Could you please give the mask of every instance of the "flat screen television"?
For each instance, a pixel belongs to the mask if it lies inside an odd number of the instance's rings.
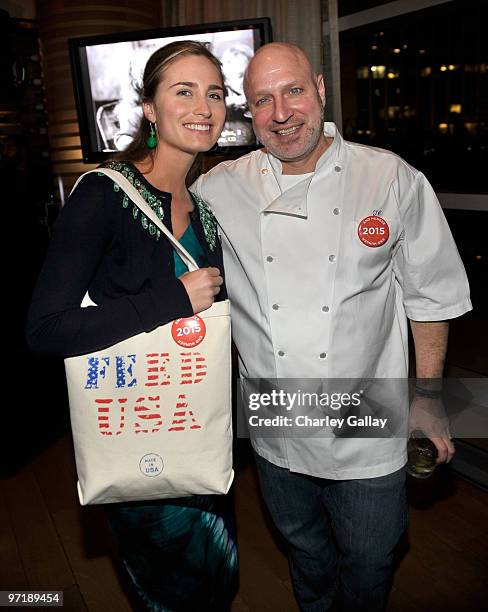
[[[203,42],[222,62],[226,88],[227,119],[218,144],[220,151],[229,147],[247,149],[257,145],[243,92],[243,73],[249,61],[259,47],[272,40],[270,19],[266,18],[252,20],[245,20],[141,31],[119,33],[108,35],[69,39],[69,47],[83,158],[84,162],[92,163],[101,162],[115,152],[124,149],[129,143],[142,115],[139,93],[144,66],[150,55],[159,48],[173,41],[189,39]]]

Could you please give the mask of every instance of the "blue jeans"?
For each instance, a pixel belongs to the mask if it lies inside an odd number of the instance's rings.
[[[302,612],[324,612],[332,608],[341,610],[375,612],[385,609],[391,584],[393,557],[396,546],[407,525],[407,511],[404,468],[386,476],[364,479],[336,481],[299,474],[277,466],[255,454],[262,493],[275,525],[288,543],[288,557],[295,595]]]

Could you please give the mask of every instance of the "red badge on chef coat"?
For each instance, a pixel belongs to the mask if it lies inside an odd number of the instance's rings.
[[[185,348],[193,348],[202,342],[206,334],[206,326],[203,320],[199,316],[195,315],[195,316],[185,318],[181,318],[174,320],[171,331],[174,341],[179,345]]]
[[[378,247],[386,243],[389,237],[389,227],[386,221],[382,217],[376,216],[368,216],[361,220],[358,226],[358,236],[362,243],[370,247]]]

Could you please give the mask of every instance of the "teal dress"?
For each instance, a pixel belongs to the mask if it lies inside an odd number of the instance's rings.
[[[116,538],[124,564],[146,609],[152,612],[216,612],[228,610],[237,589],[237,552],[234,519],[231,496],[200,495],[190,497],[147,502],[116,504],[107,507],[109,523]],[[179,241],[193,257],[200,267],[209,265],[191,223]],[[177,253],[173,251],[176,278],[189,271]]]
[[[180,244],[190,253],[199,267],[206,267],[208,264],[205,254],[199,242],[191,224],[190,224],[179,240]],[[175,270],[175,277],[179,277],[189,270],[177,252],[173,248],[173,254]]]

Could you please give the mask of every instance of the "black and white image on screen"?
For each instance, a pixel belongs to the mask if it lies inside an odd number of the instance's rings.
[[[226,88],[227,119],[221,136],[218,142],[220,147],[253,145],[255,140],[243,90],[243,74],[255,51],[254,34],[252,29],[196,34],[87,46],[86,51],[93,111],[96,119],[96,128],[99,151],[111,152],[125,149],[131,141],[141,119],[140,90],[143,69],[150,55],[159,48],[177,40],[193,39],[205,43],[209,48],[222,62]]]

